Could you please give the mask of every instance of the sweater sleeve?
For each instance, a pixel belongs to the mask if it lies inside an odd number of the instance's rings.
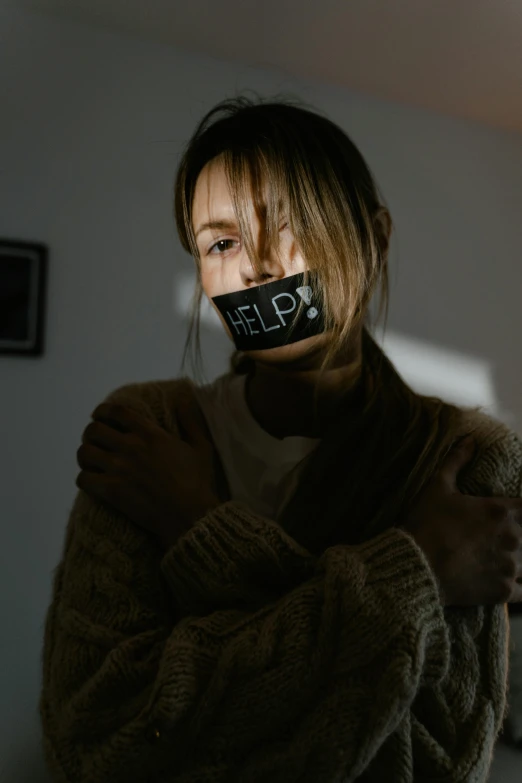
[[[448,668],[444,677],[439,679],[421,676],[421,684],[412,706],[402,717],[398,725],[387,738],[358,783],[377,783],[383,780],[400,780],[409,783],[419,780],[443,780],[449,782],[469,780],[484,783],[488,780],[495,746],[511,708],[508,701],[509,647],[510,636],[507,604],[490,606],[444,607],[444,617],[450,643]],[[461,491],[477,496],[522,497],[522,443],[515,433],[507,431],[484,451],[467,480],[462,483]]]
[[[231,502],[217,508],[164,557],[140,529],[79,492],[69,520],[63,557],[55,572],[52,600],[46,619],[43,655],[43,684],[40,703],[45,758],[55,780],[64,783],[141,783],[145,781],[282,783],[353,780],[362,773],[410,709],[427,669],[435,682],[444,678],[449,662],[449,640],[436,582],[421,550],[407,533],[393,528],[359,546],[333,546],[315,560],[273,522],[249,512],[247,508]],[[263,548],[268,587],[263,597],[260,578],[251,594],[247,584],[238,602],[227,589],[240,565],[256,559]],[[200,573],[224,590],[212,604],[206,603]],[[178,623],[173,618],[171,596],[183,612]],[[279,582],[275,575],[285,572],[292,575]]]

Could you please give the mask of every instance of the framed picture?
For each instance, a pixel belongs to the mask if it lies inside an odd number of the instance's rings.
[[[0,240],[0,354],[16,354],[37,356],[43,354],[44,340],[45,307],[48,249],[44,244],[20,241]]]

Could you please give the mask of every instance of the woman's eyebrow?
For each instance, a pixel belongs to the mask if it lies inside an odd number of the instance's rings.
[[[212,229],[221,230],[232,230],[237,228],[237,223],[233,220],[222,219],[220,220],[214,220],[206,222],[200,225],[195,234],[196,239],[204,230]],[[281,219],[287,219],[286,215],[283,215]]]
[[[209,229],[230,230],[238,227],[236,222],[232,220],[216,220],[203,223],[198,229],[195,235],[196,239],[202,231]]]

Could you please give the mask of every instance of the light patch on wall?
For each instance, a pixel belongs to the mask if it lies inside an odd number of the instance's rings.
[[[481,406],[489,413],[495,416],[499,414],[498,403],[494,388],[492,368],[487,361],[448,349],[435,346],[419,340],[388,332],[382,340],[377,339],[405,381],[414,389],[422,394],[433,395],[462,406]]]
[[[174,278],[173,292],[173,303],[174,311],[180,316],[188,320],[191,313],[196,281],[195,275],[190,274],[178,275]],[[210,328],[222,330],[223,328],[222,322],[205,294],[203,294],[201,303],[200,318],[201,324]]]

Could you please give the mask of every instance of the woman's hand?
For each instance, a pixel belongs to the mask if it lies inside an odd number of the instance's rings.
[[[440,469],[433,477],[419,497],[416,504],[400,527],[410,533],[425,553],[438,580],[444,605],[469,606],[522,602],[522,501],[518,498],[494,497],[475,497],[462,494],[457,487],[457,474],[473,457],[474,441],[466,438],[452,449]]]
[[[183,438],[169,433],[126,406],[102,403],[92,414],[94,421],[87,426],[82,437],[82,444],[77,452],[77,460],[81,470],[75,484],[88,494],[121,512],[141,527],[155,534],[167,548],[212,508],[224,501],[219,496],[217,473],[220,468],[219,459],[197,402],[188,400],[178,406],[176,413]]]

